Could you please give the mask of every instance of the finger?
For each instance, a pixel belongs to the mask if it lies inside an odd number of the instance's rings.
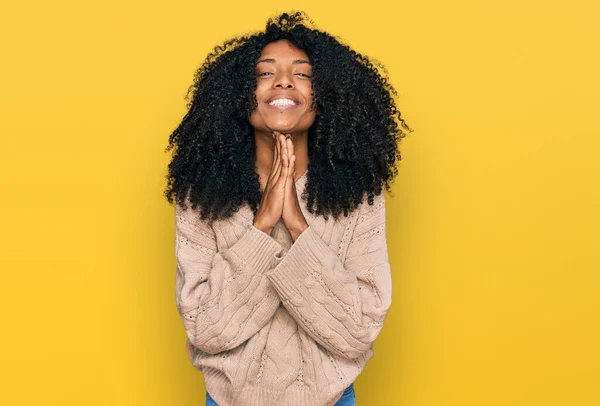
[[[275,169],[274,180],[277,181],[280,177],[283,166],[282,164],[283,162],[282,146],[282,142],[281,140],[283,136],[279,133],[278,134],[277,142],[278,156],[278,160],[277,165]]]
[[[285,141],[285,137],[283,135],[281,138],[281,143],[283,151],[282,152],[282,166],[280,169],[280,177],[281,181],[285,184],[287,176],[287,169],[289,165],[289,157],[286,151]]]
[[[286,140],[288,156],[291,157],[295,153],[294,149],[294,145],[293,141],[291,137],[290,137]]]
[[[277,169],[280,162],[279,154],[279,150],[277,147],[277,142],[278,134],[277,130],[272,132],[273,144],[273,154],[272,165],[270,173],[269,173],[265,187],[265,193],[267,193],[271,190],[273,185],[277,179],[278,174]]]
[[[288,161],[288,165],[290,165],[292,169],[288,172],[286,172],[286,177],[291,178],[293,183],[293,176],[294,168],[292,160],[291,162],[291,157],[294,156],[293,147],[293,141],[291,140],[291,136],[288,134],[285,141],[286,145],[286,152]]]
[[[290,169],[291,175],[290,179],[291,187],[294,193],[293,194],[294,197],[297,197],[296,191],[296,187],[295,174],[296,173],[295,168],[296,155],[295,154],[291,156]]]
[[[285,141],[283,141],[282,144],[282,150],[283,148],[282,155],[282,162],[284,166],[284,168],[288,166],[289,162],[289,158],[287,150],[287,146]]]
[[[278,161],[278,147],[277,149],[278,135],[279,133],[275,131],[273,131],[273,155],[272,170],[274,169]]]
[[[286,158],[285,175],[286,176],[282,176],[282,180],[283,178],[285,183],[284,187],[286,192],[287,192],[290,184],[294,182],[290,182],[290,174],[292,171],[291,163],[289,159]]]
[[[294,155],[292,155],[290,159],[290,165],[289,163],[290,169],[290,177],[292,181],[292,183],[294,182],[295,166],[295,162],[296,156]]]
[[[275,139],[273,147],[274,148],[273,165],[271,172],[271,179],[275,179],[276,180],[278,176],[278,169],[281,163],[281,149],[279,143],[279,139],[280,133],[279,133],[275,131]]]
[[[288,143],[288,136],[284,136],[286,137],[283,140],[283,154],[289,162],[289,158]]]

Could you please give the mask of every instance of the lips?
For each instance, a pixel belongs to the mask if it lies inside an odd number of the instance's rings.
[[[271,96],[264,102],[268,104],[274,100],[279,99],[287,99],[292,101],[297,105],[301,104],[299,100],[295,97],[289,94],[285,93],[277,93]]]

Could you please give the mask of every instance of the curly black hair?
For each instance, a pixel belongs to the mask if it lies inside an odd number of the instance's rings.
[[[397,144],[407,134],[401,130],[413,131],[404,121],[392,98],[398,94],[388,80],[387,71],[381,63],[358,53],[328,33],[317,29],[306,13],[302,11],[282,14],[268,19],[265,31],[230,39],[214,48],[194,74],[194,80],[185,97],[188,111],[182,121],[170,136],[166,152],[176,147],[168,168],[166,198],[171,204],[175,201],[183,207],[187,198],[194,208],[201,206],[201,218],[211,222],[230,217],[246,202],[255,214],[262,197],[258,174],[255,169],[256,149],[254,130],[249,121],[250,114],[256,107],[256,62],[265,46],[270,42],[286,39],[306,52],[312,66],[313,108],[318,107],[320,113],[308,130],[308,162],[306,186],[300,197],[306,200],[308,212],[328,218],[328,213],[337,219],[342,213],[346,216],[355,209],[367,193],[369,205],[385,189],[390,192],[390,183],[397,172],[395,162],[402,158]]]

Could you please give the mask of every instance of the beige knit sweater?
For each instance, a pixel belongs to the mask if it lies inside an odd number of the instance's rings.
[[[347,217],[325,219],[307,212],[305,201],[299,197],[308,179],[306,171],[295,183],[304,216],[310,226],[294,242],[281,219],[270,235],[252,226],[253,213],[246,203],[231,218],[214,222],[212,227],[199,219],[199,215],[187,201],[187,211],[176,205],[176,303],[187,333],[186,346],[190,361],[204,376],[206,389],[220,406],[289,405],[333,405],[360,373],[373,354],[372,343],[379,334],[391,302],[392,282],[387,250],[385,202],[383,193],[375,197],[373,206],[365,198],[360,206]]]

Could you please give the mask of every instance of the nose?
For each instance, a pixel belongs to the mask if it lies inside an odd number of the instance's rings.
[[[275,88],[293,88],[294,86],[293,81],[291,78],[291,72],[282,71],[282,72],[277,73],[277,74],[273,83]]]

